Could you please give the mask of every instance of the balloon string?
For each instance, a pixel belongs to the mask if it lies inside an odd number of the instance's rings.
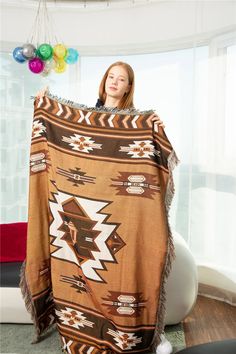
[[[38,14],[37,18],[36,31],[35,30],[36,37],[35,39],[36,45],[37,48],[39,44],[39,32],[42,27],[43,29],[42,24],[42,0],[40,0],[39,3]]]
[[[48,44],[54,45],[53,41],[55,41],[55,44],[60,43],[64,45],[65,45],[63,40],[62,40],[60,36],[56,36],[55,33],[55,27],[54,22],[52,16],[49,16],[49,11],[47,7],[47,0],[38,0],[38,6],[36,15],[30,32],[27,39],[27,43],[30,43],[35,45],[37,47],[43,39],[45,43],[50,43]],[[55,3],[56,5],[56,0]]]
[[[49,43],[50,41],[50,32],[49,34],[50,29],[49,26],[50,22],[48,16],[48,11],[47,7],[46,0],[44,0],[44,16],[45,28],[44,26],[45,34],[45,43]]]
[[[55,43],[62,43],[63,42],[60,37],[58,41],[58,37],[54,34],[55,32],[55,31],[54,29],[53,36],[51,36],[55,38],[53,38],[55,41]],[[55,29],[55,23],[53,18],[51,15],[51,18],[52,28]],[[55,0],[55,4],[56,6],[56,2]]]
[[[48,9],[46,6],[46,2],[45,5],[45,20],[46,22],[45,31],[47,35],[48,36],[46,40],[47,42],[47,43],[51,44],[51,29],[49,16]]]
[[[35,33],[35,41],[36,47],[38,47],[39,41],[39,32],[42,25],[42,0],[39,0],[39,4],[37,18]]]
[[[52,19],[50,23],[49,12],[47,8],[47,11],[45,13],[45,17],[47,20],[47,31],[49,38],[49,40],[48,38],[50,44],[53,45],[53,32]]]
[[[31,39],[29,34],[28,39],[27,41],[30,43],[34,43],[33,42],[35,39],[37,28],[39,18],[40,10],[40,6],[41,0],[39,0],[39,2],[36,16],[33,24],[32,29],[30,33],[32,33],[31,37]]]
[[[46,13],[46,4],[45,0],[44,0],[43,9],[43,20],[44,36],[44,41],[46,44],[47,40],[46,35],[47,31],[47,27],[45,26],[47,26],[45,17]]]

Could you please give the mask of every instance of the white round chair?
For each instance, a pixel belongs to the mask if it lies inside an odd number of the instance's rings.
[[[176,257],[172,264],[172,268],[166,284],[166,305],[165,325],[171,325],[176,324],[180,322],[190,313],[194,306],[197,298],[198,290],[198,282],[197,267],[193,256],[186,242],[180,234],[175,231],[172,231],[173,239],[175,250]]]

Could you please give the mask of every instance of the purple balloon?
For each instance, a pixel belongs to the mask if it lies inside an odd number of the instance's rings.
[[[31,72],[32,72],[36,74],[41,73],[43,71],[45,63],[39,58],[35,57],[37,58],[34,58],[28,61],[28,66]]]

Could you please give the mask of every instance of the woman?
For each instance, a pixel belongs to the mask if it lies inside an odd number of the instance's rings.
[[[134,72],[131,66],[126,63],[121,61],[117,61],[109,66],[104,75],[101,81],[99,88],[99,97],[96,104],[96,107],[105,107],[112,108],[125,109],[134,108],[133,100],[134,88]],[[164,334],[161,335],[162,341],[158,346],[156,350],[156,354],[168,354],[172,353],[172,347],[169,341],[165,338]],[[151,114],[151,119],[159,125],[164,128],[165,126],[156,113]],[[43,97],[49,88],[47,87],[42,90],[38,92],[36,96],[39,98]]]
[[[96,104],[96,108],[97,107],[105,106],[104,107],[124,109],[127,108],[134,108],[133,102],[134,86],[134,72],[131,66],[124,62],[119,61],[110,65],[106,71],[101,81],[99,89],[99,97]],[[165,126],[156,113],[151,114],[152,120],[165,129]],[[38,92],[36,96],[39,98],[44,96],[48,89],[48,86],[42,90]]]

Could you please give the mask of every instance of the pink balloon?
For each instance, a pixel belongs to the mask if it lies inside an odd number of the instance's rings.
[[[35,58],[34,58],[28,61],[28,66],[30,70],[30,71],[36,74],[41,73],[43,71],[45,63],[39,58],[37,57]]]

